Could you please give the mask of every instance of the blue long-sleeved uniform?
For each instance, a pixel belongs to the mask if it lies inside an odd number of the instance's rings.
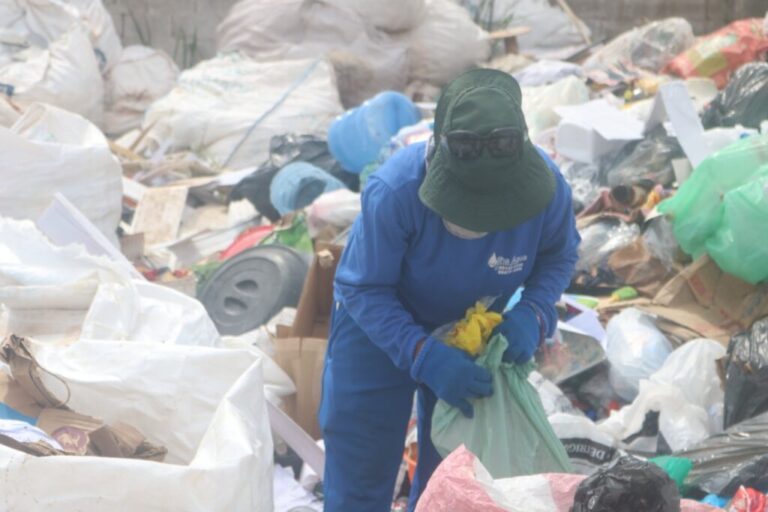
[[[476,240],[461,239],[449,233],[438,215],[427,208],[419,199],[418,192],[425,173],[424,144],[410,146],[392,157],[370,180],[364,192],[362,214],[356,221],[336,275],[335,287],[336,295],[373,343],[383,349],[400,369],[410,369],[415,344],[435,328],[463,317],[465,310],[477,300],[486,297],[511,296],[520,285],[526,285],[522,299],[533,303],[542,314],[546,332],[551,335],[556,327],[555,303],[569,283],[576,262],[579,237],[573,216],[570,189],[551,160],[541,153],[557,179],[556,194],[544,212],[512,230],[493,233]]]
[[[335,303],[323,382],[323,395],[319,418],[327,447],[325,511],[388,511],[415,385],[409,374],[416,344],[438,327],[462,318],[466,309],[483,297],[510,297],[521,285],[525,286],[522,298],[537,309],[546,334],[554,333],[557,317],[554,305],[569,282],[575,265],[579,240],[572,209],[571,191],[553,162],[542,153],[557,182],[556,193],[544,212],[511,230],[491,233],[479,239],[466,240],[449,233],[440,217],[421,202],[417,193],[426,172],[425,143],[400,150],[371,177],[362,196],[362,212],[355,223],[335,277]],[[419,387],[419,463],[412,493],[411,508],[440,459],[429,439],[435,397],[429,390]]]

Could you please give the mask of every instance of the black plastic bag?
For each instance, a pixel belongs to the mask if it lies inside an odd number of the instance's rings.
[[[604,176],[601,183],[611,188],[622,185],[633,185],[645,180],[668,187],[675,181],[674,170],[671,163],[674,159],[683,158],[684,154],[677,138],[668,136],[661,125],[655,129],[644,139],[638,142],[627,144],[616,156],[613,160],[604,166]]]
[[[270,201],[270,186],[273,179],[279,170],[290,163],[298,161],[307,162],[328,172],[340,180],[352,190],[357,190],[359,186],[359,177],[343,170],[330,153],[326,141],[311,135],[300,135],[288,134],[273,137],[270,142],[270,158],[253,173],[245,178],[234,187],[230,195],[230,200],[248,199],[254,206],[258,212],[273,222],[277,221],[281,216]]]
[[[768,410],[768,316],[755,322],[749,331],[734,336],[730,342],[728,352],[728,361],[726,373],[724,423],[725,428],[760,414]]]
[[[760,122],[768,118],[768,63],[761,62],[747,63],[735,73],[728,84],[705,109],[702,118],[703,125],[707,128],[720,127],[731,127],[738,124],[751,128],[759,128]]]
[[[570,512],[679,512],[681,499],[677,486],[664,470],[655,464],[630,457],[622,457],[610,466],[599,471],[582,482],[576,491],[574,505]]]

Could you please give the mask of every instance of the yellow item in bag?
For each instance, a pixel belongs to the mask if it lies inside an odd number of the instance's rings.
[[[445,340],[447,344],[463,350],[474,356],[479,355],[484,349],[493,331],[502,321],[502,315],[496,312],[488,311],[486,306],[479,302],[466,311],[465,318],[456,323]]]

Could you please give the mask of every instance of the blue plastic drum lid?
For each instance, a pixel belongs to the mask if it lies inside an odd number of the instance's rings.
[[[328,144],[332,154],[345,170],[358,175],[366,165],[376,160],[381,150],[401,128],[418,123],[422,119],[418,109],[408,97],[398,92],[388,91],[381,93],[358,107],[347,112],[335,120],[329,129]]]

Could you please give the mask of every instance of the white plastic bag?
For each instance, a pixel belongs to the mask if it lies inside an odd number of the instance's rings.
[[[26,108],[36,102],[48,103],[81,115],[87,118],[98,125],[102,122],[104,89],[98,61],[88,37],[80,26],[75,24],[71,29],[52,42],[47,48],[31,47],[15,54],[12,61],[0,65],[0,83],[5,84],[5,91],[19,107]]]
[[[167,95],[153,104],[146,115],[143,126],[150,129],[147,139],[157,146],[169,144],[171,150],[191,150],[215,166],[239,169],[260,165],[269,156],[269,141],[274,134],[291,133],[324,135],[332,121],[342,110],[331,67],[327,62],[320,60],[295,60],[276,62],[259,62],[242,54],[231,53],[203,62],[181,74],[177,86]]]
[[[117,245],[116,231],[120,218],[122,205],[122,168],[110,150],[106,138],[96,127],[82,117],[49,105],[31,105],[10,129],[0,127],[0,153],[2,160],[0,167],[0,215],[21,219],[36,219],[50,203],[55,193],[60,192],[72,203],[113,243]]]
[[[601,468],[609,464],[619,456],[617,448],[618,443],[614,438],[599,429],[592,420],[582,415],[556,413],[548,418],[556,434],[564,446],[569,456],[573,468],[576,473],[589,476]]]
[[[523,109],[530,136],[534,137],[538,134],[557,125],[561,117],[554,111],[555,107],[566,105],[577,105],[589,101],[589,89],[581,78],[574,76],[568,76],[552,84],[535,87],[522,87],[523,101]]]
[[[363,19],[377,28],[389,32],[400,32],[413,29],[423,21],[426,10],[425,0],[327,0],[329,4],[351,9]]]
[[[106,110],[104,120],[105,131],[110,134],[122,134],[135,128],[139,128],[145,112],[154,101],[162,97],[172,90],[178,78],[179,70],[171,58],[161,50],[140,46],[129,46],[124,49],[119,61],[105,76],[105,98]]]
[[[319,235],[322,230],[330,226],[336,231],[341,232],[352,224],[361,211],[360,194],[346,189],[341,189],[322,195],[307,208],[307,226],[309,234],[313,239]]]
[[[635,440],[626,444],[628,448],[652,451],[656,450],[658,440],[656,434],[636,436],[641,430],[648,414],[652,412],[659,412],[659,431],[665,441],[674,451],[683,450],[721,431],[723,423],[723,394],[717,369],[717,361],[727,353],[721,344],[713,340],[697,339],[689,342],[675,350],[666,360],[662,367],[647,379],[640,382],[638,397],[634,402],[615,413],[599,425],[600,430],[613,437],[618,442],[635,436]]]
[[[385,89],[403,90],[407,84],[408,62],[405,47],[375,29],[354,11],[368,9],[370,2],[339,0],[335,2],[321,2],[317,0],[241,0],[234,5],[218,28],[218,48],[220,52],[240,50],[260,61],[276,61],[290,59],[329,58],[334,67],[340,94],[345,105],[350,106],[358,104]],[[386,14],[411,19],[411,9],[396,10],[392,2],[388,2]],[[407,0],[409,4],[420,4],[414,0]]]
[[[59,247],[53,245],[29,222],[0,218],[0,302],[6,310],[0,312],[0,336],[11,334],[59,339],[104,339],[214,346],[220,341],[215,327],[200,302],[173,290],[141,280],[135,280],[122,266],[107,259],[88,254],[82,246],[74,245]]]
[[[123,421],[138,429],[152,442],[168,448],[167,463],[100,457],[33,457],[0,445],[0,493],[6,510],[73,512],[77,511],[102,512],[120,510],[209,512],[215,510],[246,512],[272,512],[272,442],[263,387],[262,358],[252,352],[246,351],[103,341],[80,341],[68,347],[31,343],[31,350],[41,367],[65,380],[71,395],[68,405],[77,412],[101,418],[108,423]],[[68,395],[60,381],[42,371],[44,385],[62,400]]]
[[[634,308],[628,308],[610,320],[607,326],[607,338],[606,353],[611,366],[609,374],[610,381],[616,392],[623,400],[632,401],[637,397],[641,379],[647,379],[662,366],[673,349],[672,345],[653,323],[652,318]]]
[[[487,33],[474,23],[467,11],[449,0],[427,0],[427,13],[423,22],[413,30],[398,37],[409,48],[410,64],[409,82],[422,81],[440,86],[445,84],[461,73],[487,60],[490,55],[490,43]]]

